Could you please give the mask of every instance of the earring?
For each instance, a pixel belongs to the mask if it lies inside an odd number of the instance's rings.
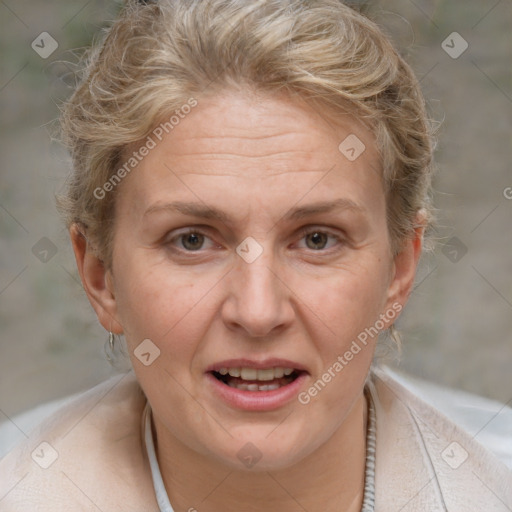
[[[116,336],[113,332],[109,331],[109,335],[104,345],[104,351],[107,359],[112,368],[120,372],[125,372],[131,370],[130,358],[124,346],[123,340],[119,338],[116,343]]]
[[[115,340],[114,333],[110,331],[109,332],[109,336],[107,341],[105,342],[104,349],[106,357],[110,364],[113,365],[114,363],[114,350]]]

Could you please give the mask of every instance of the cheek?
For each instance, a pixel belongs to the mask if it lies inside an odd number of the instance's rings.
[[[149,258],[132,259],[119,266],[116,288],[118,312],[128,344],[132,350],[144,339],[149,338],[160,348],[163,356],[169,353],[173,354],[171,365],[175,366],[177,360],[185,358],[187,354],[194,349],[190,340],[202,338],[204,326],[209,324],[210,316],[214,314],[211,301],[220,278],[214,273],[203,273],[199,276],[188,270],[171,269],[164,263],[153,264]]]
[[[380,260],[376,259],[368,262],[361,261],[358,265],[339,269],[318,283],[314,287],[310,287],[309,299],[304,302],[311,304],[311,309],[318,313],[319,317],[336,341],[333,346],[337,350],[341,349],[364,329],[373,325],[383,311],[387,297],[387,270]]]
[[[116,274],[116,298],[118,313],[128,341],[132,346],[147,338],[165,344],[165,348],[179,342],[180,350],[186,349],[187,340],[200,339],[205,328],[222,307],[222,293],[229,295],[229,290],[225,290],[222,269],[199,270],[191,266],[181,269],[160,260],[154,261],[143,251],[129,258],[125,258],[119,263]],[[304,309],[296,321],[319,321],[335,338],[336,342],[332,346],[336,349],[341,349],[349,337],[356,336],[363,329],[374,323],[381,311],[386,298],[387,269],[381,259],[369,252],[357,255],[343,267],[333,268],[319,278],[289,269],[282,276],[298,294],[298,309]]]
[[[387,277],[384,267],[377,258],[371,263],[351,267],[351,271],[341,269],[324,282],[312,287],[309,302],[305,302],[317,315],[310,313],[310,336],[321,359],[321,364],[306,390],[299,397],[300,403],[304,405],[312,416],[331,419],[327,422],[333,431],[339,426],[359,395],[373,358],[376,343],[382,328],[378,322],[386,303]]]

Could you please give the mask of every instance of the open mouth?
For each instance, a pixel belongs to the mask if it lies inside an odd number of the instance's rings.
[[[227,386],[241,390],[256,392],[276,390],[289,384],[298,378],[301,374],[305,372],[291,368],[274,367],[265,369],[245,368],[221,368],[217,371],[210,372],[215,378]]]

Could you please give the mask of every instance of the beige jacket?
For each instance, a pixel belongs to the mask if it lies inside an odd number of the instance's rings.
[[[141,419],[145,399],[132,373],[112,378],[82,395],[43,423],[25,442],[0,461],[0,512],[62,512],[89,511],[158,512],[158,507],[154,495],[149,467],[141,437]],[[384,372],[375,369],[370,378],[370,388],[376,408],[377,433],[376,444],[376,512],[435,512],[439,511],[470,512],[512,511],[512,472],[501,462],[443,415],[421,400]]]

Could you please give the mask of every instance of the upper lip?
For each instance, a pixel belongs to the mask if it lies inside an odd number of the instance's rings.
[[[307,371],[305,367],[299,363],[289,360],[278,358],[270,358],[260,361],[243,358],[238,358],[236,359],[231,359],[212,364],[206,368],[206,372],[218,371],[222,368],[246,368],[265,369],[278,367],[287,368],[292,368],[301,371]]]

